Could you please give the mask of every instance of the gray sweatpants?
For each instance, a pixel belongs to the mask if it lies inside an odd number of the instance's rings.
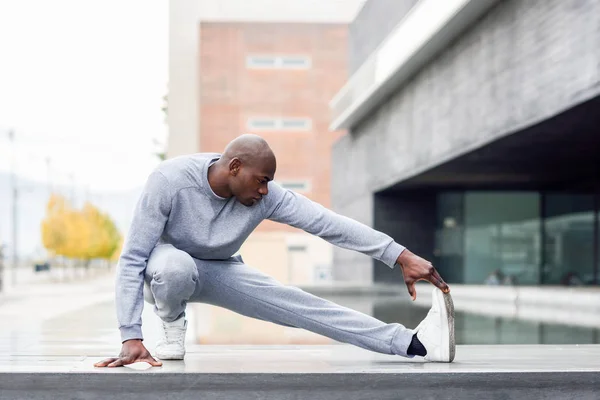
[[[171,322],[183,316],[188,302],[200,302],[222,307],[243,315],[282,325],[305,329],[344,343],[355,345],[375,352],[405,356],[414,332],[397,323],[387,324],[375,318],[310,294],[298,288],[284,285],[267,275],[245,264],[240,256],[235,256],[226,261],[203,260],[192,258],[189,254],[165,243],[156,247],[150,255],[145,273],[144,298],[154,306],[155,313],[164,321]]]

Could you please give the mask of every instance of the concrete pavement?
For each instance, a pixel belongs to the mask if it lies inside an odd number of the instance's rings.
[[[348,345],[304,346],[191,346],[185,361],[166,361],[163,367],[137,371],[127,368],[93,368],[92,363],[100,359],[98,352],[82,353],[83,349],[66,344],[45,357],[21,355],[4,356],[0,364],[0,398],[5,399],[94,399],[99,398],[142,399],[244,399],[248,398],[285,399],[315,398],[324,399],[391,399],[412,397],[422,399],[600,399],[600,346],[458,346],[456,362],[449,364],[437,364],[372,353]],[[88,357],[80,354],[97,354]]]
[[[0,307],[0,399],[88,399],[117,397],[121,399],[269,398],[285,399],[306,398],[335,399],[394,398],[411,397],[427,399],[535,398],[554,399],[600,399],[600,345],[556,345],[458,346],[456,361],[451,364],[435,364],[369,352],[352,346],[336,344],[318,346],[194,345],[194,332],[188,334],[188,354],[185,361],[165,362],[163,367],[137,371],[132,368],[102,369],[92,367],[94,362],[118,354],[120,345],[114,308],[114,275],[107,274],[79,282],[64,284],[49,282],[28,285],[2,299]],[[158,337],[158,321],[147,304],[143,315],[146,343],[151,352]]]

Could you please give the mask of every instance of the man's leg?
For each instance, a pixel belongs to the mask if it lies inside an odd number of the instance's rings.
[[[305,292],[298,288],[283,285],[271,277],[244,264],[240,257],[235,257],[228,261],[221,262],[196,260],[200,268],[206,272],[204,286],[199,301],[226,308],[246,316],[260,319],[283,325],[306,329],[341,342],[352,344],[379,353],[407,356],[407,349],[410,344],[414,332],[397,323],[387,324],[370,316],[323,299]]]
[[[198,270],[193,258],[185,252],[180,250],[169,244],[156,246],[150,255],[145,273],[144,299],[154,305],[155,312],[164,322],[173,322],[184,316],[187,303],[196,290],[200,290]]]
[[[199,277],[199,272],[193,258],[188,254],[170,245],[159,245],[154,249],[149,258],[145,274],[144,295],[145,300],[154,305],[154,311],[162,321],[161,338],[155,349],[156,356],[161,359],[182,360],[185,354],[185,336],[187,328],[187,322],[185,318],[185,307],[194,294],[202,289],[202,281]]]

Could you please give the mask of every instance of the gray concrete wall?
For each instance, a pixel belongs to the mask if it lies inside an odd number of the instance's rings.
[[[354,73],[362,64],[366,59],[378,46],[382,41],[400,21],[418,0],[369,0],[364,5],[349,28],[349,69],[350,73]]]
[[[341,138],[333,147],[332,203],[335,210],[349,216],[372,222],[364,215],[365,209],[355,204],[372,204],[373,193],[477,147],[554,115],[571,106],[600,94],[600,0],[507,0],[501,2],[383,104],[349,134]],[[366,269],[369,263],[361,258],[354,258],[354,268]],[[334,255],[336,265],[347,256],[337,249]]]
[[[369,226],[373,226],[374,197],[372,193],[364,189],[368,184],[369,175],[360,170],[349,166],[354,163],[365,165],[369,161],[365,158],[366,154],[361,150],[368,144],[368,138],[364,136],[355,136],[347,135],[342,138],[342,142],[335,143],[332,155],[332,209],[342,214],[353,218]],[[352,251],[334,247],[333,279],[337,281],[354,281],[369,284],[373,281],[373,262],[371,258],[360,253]],[[353,144],[340,150],[339,146],[343,142]],[[344,173],[344,171],[352,171],[352,174]]]

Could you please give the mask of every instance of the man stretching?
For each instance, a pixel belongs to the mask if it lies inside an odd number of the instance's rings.
[[[422,356],[428,361],[451,362],[455,354],[453,308],[448,286],[429,262],[412,253],[386,235],[349,218],[337,214],[299,194],[285,189],[273,182],[276,170],[276,158],[266,141],[257,135],[243,135],[230,142],[222,154],[202,153],[174,158],[161,163],[149,177],[136,208],[130,230],[119,261],[116,289],[117,314],[122,342],[121,355],[96,363],[98,367],[115,367],[138,362],[147,362],[154,366],[163,365],[152,357],[142,342],[141,317],[144,299],[152,304],[163,325],[161,341],[157,344],[156,355],[159,359],[180,360],[185,356],[186,306],[188,302],[200,302],[223,307],[243,315],[286,326],[301,328],[376,352],[407,357]],[[252,231],[265,219],[287,224],[317,236],[337,246],[366,254],[392,267],[400,266],[410,295],[416,299],[415,281],[426,280],[433,284],[433,305],[426,318],[413,331],[397,323],[387,324],[372,317],[285,285],[245,264],[241,256],[235,254]]]

